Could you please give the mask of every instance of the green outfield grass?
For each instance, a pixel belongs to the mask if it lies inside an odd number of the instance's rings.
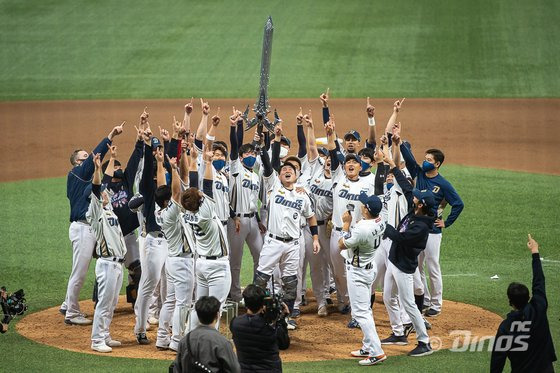
[[[556,345],[560,345],[560,244],[557,225],[560,218],[557,202],[560,198],[560,192],[557,187],[560,177],[446,165],[441,172],[454,184],[464,200],[466,207],[456,224],[444,233],[441,262],[444,275],[469,275],[444,277],[444,298],[475,304],[504,316],[509,309],[505,293],[508,282],[518,281],[531,284],[531,258],[526,246],[526,233],[531,232],[541,245],[541,255],[548,261],[543,261],[549,300],[549,319]],[[68,237],[68,205],[65,195],[65,179],[58,178],[0,184],[0,285],[6,285],[10,290],[25,289],[31,312],[60,304],[63,299],[71,263],[71,249]],[[25,371],[57,372],[62,371],[104,371],[121,372],[144,371],[164,371],[169,362],[162,361],[101,357],[64,351],[34,343],[18,335],[12,326],[10,333],[0,336],[2,363],[1,371],[10,367]],[[441,351],[429,357],[414,360],[405,356],[391,357],[383,364],[383,372],[400,372],[404,369],[429,372],[439,368],[457,372],[488,371],[490,353],[456,353]],[[286,372],[330,371],[349,372],[360,370],[354,360],[283,364]],[[250,255],[246,252],[242,276],[243,285],[251,282]],[[93,278],[93,265],[81,295],[84,300],[91,294]],[[64,328],[61,318],[61,325],[44,325],[43,328]],[[500,280],[489,280],[495,274],[499,274]]]
[[[270,1],[231,0],[191,2],[175,1],[0,0],[0,100],[136,98],[227,97],[255,97],[257,90],[263,24],[267,16],[272,14],[276,27],[274,39],[270,86],[270,97],[315,97],[329,85],[335,97],[558,97],[560,93],[560,76],[557,62],[560,56],[557,37],[560,31],[560,2],[552,0],[493,0],[363,1],[355,0],[315,2],[298,0]]]

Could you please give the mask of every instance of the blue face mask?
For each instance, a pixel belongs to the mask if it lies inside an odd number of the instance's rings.
[[[361,171],[364,172],[370,170],[371,167],[370,163],[369,163],[365,161],[361,160]]]
[[[387,186],[387,190],[390,190],[393,186],[395,184],[391,183],[387,183],[386,186]]]
[[[219,171],[224,168],[226,163],[225,160],[220,159],[212,161],[212,164],[217,171]]]
[[[256,161],[256,157],[254,156],[248,156],[244,158],[243,159],[242,161],[244,165],[250,168],[252,168],[254,165]]]
[[[426,160],[424,160],[422,165],[422,169],[424,172],[428,172],[435,169],[435,165],[431,163]]]

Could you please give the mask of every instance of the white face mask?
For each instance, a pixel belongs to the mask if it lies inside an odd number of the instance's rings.
[[[287,156],[288,154],[288,149],[286,148],[281,146],[280,153],[280,158],[283,158]]]

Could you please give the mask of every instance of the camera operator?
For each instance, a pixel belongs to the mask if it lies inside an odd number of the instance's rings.
[[[277,319],[269,323],[265,317],[266,308],[264,304],[267,294],[265,290],[258,286],[252,284],[247,286],[243,292],[243,298],[247,309],[247,313],[232,320],[230,327],[237,353],[239,363],[241,367],[241,372],[282,372],[282,363],[278,351],[288,349],[290,343],[287,326],[285,318],[289,313],[288,307],[283,302],[281,313]]]

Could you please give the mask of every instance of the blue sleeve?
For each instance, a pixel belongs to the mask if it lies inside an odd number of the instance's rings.
[[[378,163],[377,162],[376,169],[374,185],[374,194],[378,196],[383,195],[383,189],[384,182],[386,179],[386,169],[382,162]]]
[[[209,179],[203,179],[203,193],[211,198],[213,198],[213,180]]]
[[[344,160],[345,162],[345,158],[344,156],[340,151],[336,151],[336,155],[339,163],[343,165],[345,163]]]
[[[177,157],[179,140],[172,138],[170,141],[169,146],[166,152],[167,155],[171,158]]]
[[[108,150],[108,145],[112,143],[107,137],[101,140],[101,141],[96,147],[82,163],[81,166],[74,167],[73,172],[76,175],[85,180],[89,180],[93,175],[95,169],[93,161],[93,154],[100,154],[101,162]]]
[[[402,144],[400,146],[401,154],[405,162],[407,169],[409,172],[413,180],[421,171],[421,168],[417,163],[412,153],[406,145]]]
[[[323,124],[325,124],[329,122],[330,116],[329,108],[327,107],[323,107],[322,110]]]
[[[189,187],[192,187],[199,188],[199,186],[198,179],[199,175],[197,171],[189,171]]]
[[[413,205],[413,196],[412,194],[413,188],[412,184],[411,184],[400,170],[398,166],[396,166],[390,171],[394,174],[395,179],[401,188],[406,199],[408,204],[408,206],[410,209]]]
[[[445,222],[445,227],[447,228],[453,224],[460,214],[464,208],[464,204],[460,197],[451,184],[448,182],[444,185],[444,189],[443,191],[445,200],[452,206],[451,211],[447,218]]]
[[[142,157],[143,145],[143,141],[137,141],[134,149],[124,171],[124,174],[127,185],[127,187],[132,187],[139,165],[140,161]]]
[[[270,149],[271,143],[270,138],[270,134],[269,132],[265,132],[264,135],[264,150],[268,151]]]
[[[367,141],[366,139],[365,144],[366,148],[370,148],[374,150],[376,149],[376,143],[369,143],[368,139]]]
[[[147,194],[153,192],[153,188],[154,182],[153,183],[154,169],[154,158],[152,152],[152,147],[148,145],[145,145],[144,150],[144,165],[143,169],[142,176],[139,188],[142,195],[146,198]]]
[[[307,154],[306,139],[303,125],[298,125],[297,128],[297,132],[298,146],[299,144],[298,151],[298,156],[299,158],[303,158]]]
[[[329,150],[329,152],[331,159],[331,170],[334,171],[338,168],[340,163],[339,160],[338,156],[339,152],[336,151],[336,149],[334,150]]]
[[[92,184],[92,191],[97,198],[101,200],[101,185],[97,184]]]
[[[237,160],[239,155],[238,152],[238,145],[236,132],[236,128],[232,126],[230,128],[230,148],[231,146],[230,159],[232,161]]]
[[[271,164],[268,154],[269,153],[265,151],[261,151],[261,158],[264,172],[263,173],[264,176],[267,177],[271,176],[273,172],[273,167]],[[273,148],[273,152],[274,154],[274,150]]]
[[[280,153],[281,143],[278,141],[273,141],[271,146],[272,150],[271,162],[272,168],[278,172],[280,171],[281,164],[280,159]],[[268,159],[268,155],[267,153],[267,157]]]
[[[243,144],[244,138],[243,140],[244,133],[243,124],[243,120],[239,120],[237,123],[237,142],[238,146],[244,145]]]
[[[201,140],[199,140],[195,138],[194,143],[194,144],[197,148],[198,149],[203,150],[203,141]]]
[[[535,253],[536,254],[532,254],[532,268],[533,272],[532,291],[532,297],[531,302],[533,305],[545,310],[546,310],[548,305],[547,300],[545,286],[545,279],[539,254]]]

